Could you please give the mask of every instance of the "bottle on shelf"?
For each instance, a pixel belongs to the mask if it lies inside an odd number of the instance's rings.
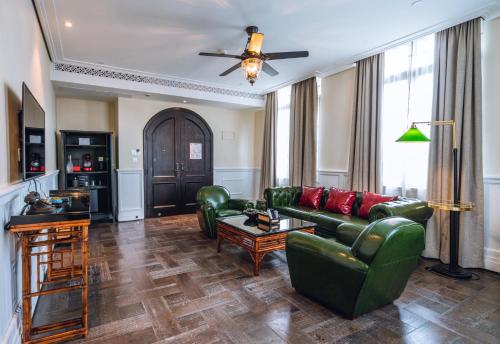
[[[73,166],[72,157],[70,154],[68,157],[68,161],[66,165],[66,172],[68,173],[72,173],[73,171]]]

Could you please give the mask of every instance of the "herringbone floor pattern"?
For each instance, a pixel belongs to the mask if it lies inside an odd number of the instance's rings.
[[[200,232],[195,215],[186,215],[135,222],[94,226],[90,229],[91,285],[89,296],[90,334],[80,343],[204,343],[472,343],[476,342],[499,343],[500,333],[500,278],[498,274],[479,271],[481,279],[477,281],[455,281],[442,278],[425,271],[423,267],[433,262],[422,262],[414,273],[402,297],[393,304],[353,320],[348,320],[296,293],[291,286],[283,254],[268,255],[263,262],[260,276],[253,277],[251,260],[245,251],[227,242],[223,243],[221,255],[216,253],[215,241],[208,240]],[[36,312],[35,323],[78,316],[79,295],[73,294],[68,297],[54,297],[41,299]]]

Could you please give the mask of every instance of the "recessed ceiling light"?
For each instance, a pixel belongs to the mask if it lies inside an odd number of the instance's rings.
[[[66,26],[64,27],[70,28],[74,27],[73,26],[72,22],[68,21],[65,21],[64,25]]]
[[[186,100],[181,101],[184,103],[185,103],[189,102]]]
[[[411,5],[412,7],[420,5],[421,5],[425,2],[422,0],[416,0],[412,2]]]

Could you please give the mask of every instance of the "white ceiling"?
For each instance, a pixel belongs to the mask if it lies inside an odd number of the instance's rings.
[[[158,74],[165,77],[185,79],[248,91],[259,92],[315,74],[325,73],[337,69],[396,41],[456,24],[460,21],[497,10],[500,0],[425,0],[421,5],[411,6],[412,0],[202,0],[36,0],[53,58],[59,62],[94,64],[138,72]],[[232,54],[241,54],[246,42],[244,27],[256,24],[265,35],[264,52],[296,50],[310,50],[310,58],[270,61],[271,65],[281,73],[276,78],[262,74],[253,88],[244,80],[241,70],[224,77],[218,77],[221,72],[235,64],[238,60],[197,56],[200,51],[213,52],[222,49]],[[65,21],[71,21],[73,28],[64,27]]]

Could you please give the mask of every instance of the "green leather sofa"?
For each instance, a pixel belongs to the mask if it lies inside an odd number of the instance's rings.
[[[368,219],[361,218],[357,216],[357,211],[361,205],[363,193],[358,192],[352,210],[352,216],[334,213],[324,210],[324,206],[328,197],[328,190],[326,187],[322,198],[320,209],[315,209],[298,205],[299,200],[302,192],[302,187],[285,187],[269,188],[264,191],[264,197],[268,208],[276,209],[282,214],[291,216],[305,220],[314,222],[318,224],[316,234],[326,237],[335,237],[342,242],[348,245],[352,245],[363,229],[370,223],[378,219],[393,216],[400,216],[412,220],[421,224],[425,227],[428,220],[433,214],[433,209],[427,206],[427,202],[421,201],[417,199],[413,199],[401,197],[396,201],[387,202],[375,205],[370,210]]]
[[[298,292],[319,302],[349,317],[353,318],[390,303],[401,295],[411,274],[417,263],[425,243],[423,225],[400,217],[390,217],[374,221],[363,230],[351,247],[334,240],[300,232],[293,232],[288,235],[286,243],[286,253],[292,285]]]
[[[214,185],[201,187],[197,193],[197,215],[200,226],[206,236],[213,239],[217,237],[216,228],[216,218],[238,215],[242,214],[245,209],[254,207],[253,203],[243,199],[231,199],[229,191],[225,187]]]

